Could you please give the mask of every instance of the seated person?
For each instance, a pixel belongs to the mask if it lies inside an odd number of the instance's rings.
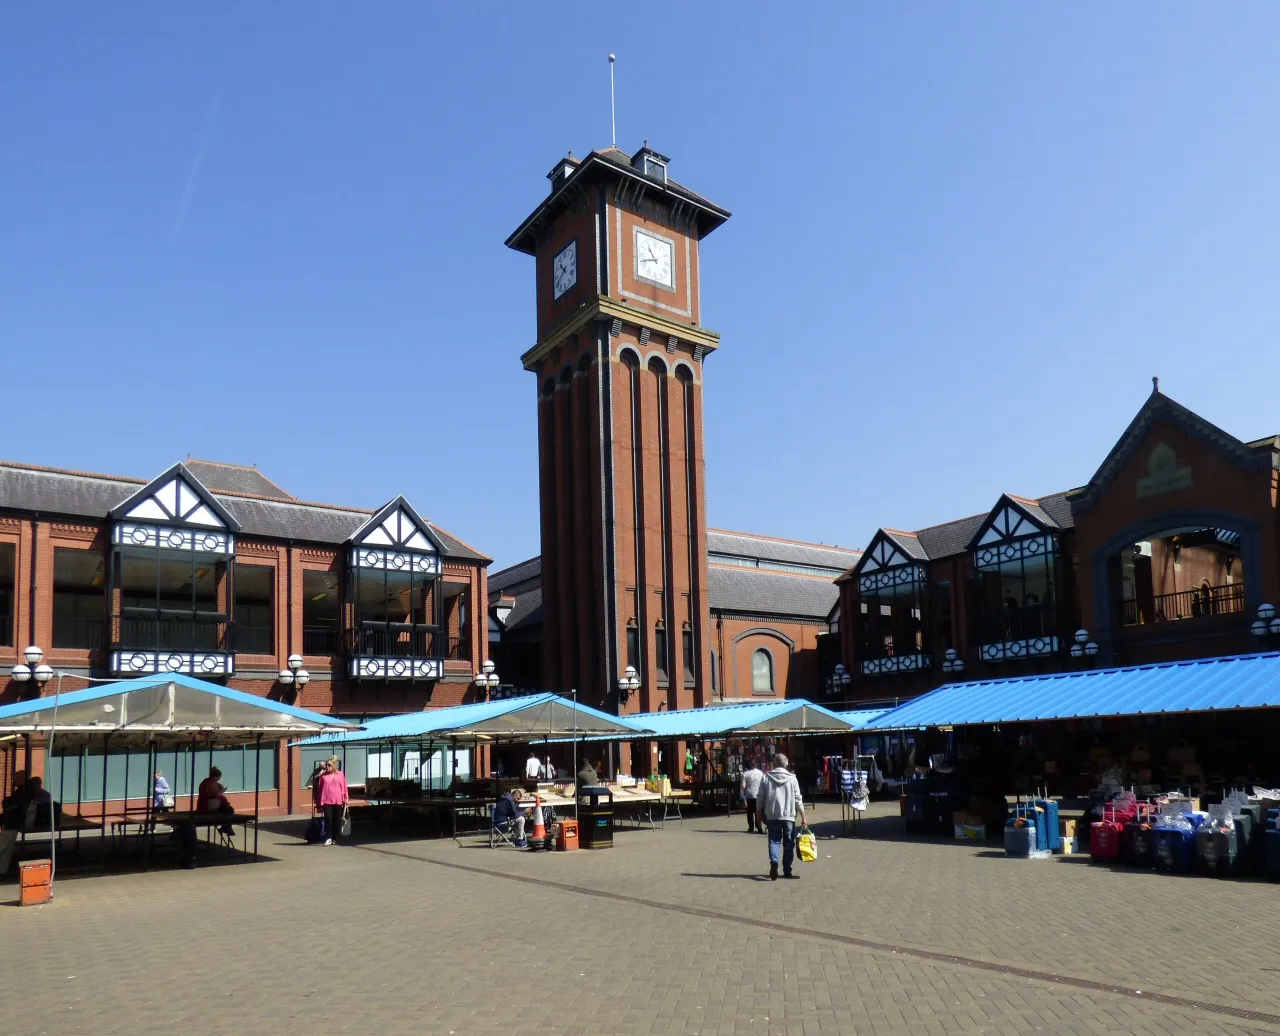
[[[493,815],[493,825],[501,829],[506,829],[508,825],[514,836],[515,845],[522,847],[528,846],[525,836],[526,817],[529,811],[520,812],[520,807],[517,800],[510,790],[502,794],[495,807]]]
[[[584,788],[600,785],[600,781],[596,770],[589,760],[583,763],[583,764],[577,775],[577,789],[579,792]]]
[[[42,778],[35,776],[26,779],[4,803],[2,828],[29,831],[50,827],[52,822],[51,812],[54,806],[51,794],[43,788]]]
[[[226,797],[226,789],[220,784],[221,770],[215,766],[210,769],[209,776],[199,784],[196,809],[196,813],[234,814],[234,808]],[[229,824],[223,824],[218,829],[220,833],[230,836],[234,835],[234,828]]]

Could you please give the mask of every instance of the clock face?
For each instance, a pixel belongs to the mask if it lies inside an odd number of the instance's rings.
[[[562,295],[577,283],[577,266],[576,239],[558,253],[553,261],[553,269],[552,273],[554,298],[558,300]]]
[[[636,276],[640,279],[674,290],[674,241],[637,229],[635,235],[636,263]]]

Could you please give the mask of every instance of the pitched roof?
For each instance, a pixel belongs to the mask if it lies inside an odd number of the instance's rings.
[[[708,570],[708,591],[711,610],[808,618],[824,621],[839,597],[839,591],[835,583],[824,578],[778,573],[758,569],[711,566]]]
[[[488,581],[488,588],[491,595],[509,588],[517,587],[522,583],[539,579],[541,572],[541,560],[539,555],[490,574]]]
[[[138,491],[148,480],[22,465],[11,462],[0,462],[0,508],[104,521],[109,512]],[[289,499],[248,497],[214,492],[214,499],[239,522],[241,536],[292,540],[340,546],[375,512],[369,509],[311,503]],[[438,527],[431,525],[443,544],[447,558],[487,563],[490,559]]]
[[[857,561],[861,554],[860,550],[716,529],[707,529],[707,547],[709,555],[720,554],[831,569],[841,571]]]
[[[1267,438],[1247,443],[1226,432],[1161,392],[1157,385],[1085,487],[1072,491],[1070,504],[1074,513],[1087,512],[1114,480],[1157,421],[1164,421],[1177,427],[1191,437],[1205,444],[1226,459],[1246,469],[1265,470],[1280,466],[1280,449],[1275,438]]]
[[[527,591],[519,595],[504,625],[507,632],[513,632],[521,628],[536,625],[542,621],[542,591],[539,587]]]
[[[208,489],[214,492],[243,493],[252,495],[293,499],[291,495],[264,475],[255,467],[192,458],[188,458],[184,466]]]

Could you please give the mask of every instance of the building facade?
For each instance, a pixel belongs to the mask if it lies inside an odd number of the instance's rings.
[[[324,713],[356,718],[460,703],[477,695],[473,675],[488,657],[484,615],[488,558],[426,520],[401,496],[374,511],[299,501],[253,468],[188,459],[148,481],[0,462],[0,702],[41,692],[34,682],[16,683],[9,674],[28,646],[36,644],[63,678],[63,691],[85,687],[91,678],[122,678],[179,671]],[[280,757],[276,808],[286,808],[299,787],[297,749]],[[310,676],[305,686],[280,680],[293,657]],[[10,752],[9,773],[27,763]]]
[[[615,686],[628,664],[636,668],[642,682],[627,711],[700,706],[711,700],[711,641],[707,582],[702,397],[703,362],[719,343],[719,335],[703,327],[700,306],[700,242],[730,215],[669,177],[669,160],[646,145],[632,157],[614,147],[558,162],[550,174],[550,193],[507,240],[507,246],[535,257],[537,340],[521,359],[536,379],[540,480],[541,685],[599,706],[618,708]]]
[[[1157,380],[1152,393],[1086,486],[1036,499],[1003,494],[988,513],[913,532],[879,529],[860,560],[838,579],[841,658],[853,677],[848,697],[861,701],[909,698],[956,679],[1022,675],[1088,665],[1121,665],[1238,653],[1273,646],[1271,630],[1255,635],[1259,607],[1280,599],[1280,517],[1277,512],[1280,436],[1245,442],[1211,424],[1159,391]]]
[[[828,618],[837,605],[839,591],[832,581],[860,557],[858,550],[708,528],[706,582],[709,604],[709,697],[705,704],[779,697],[819,697],[824,676],[840,655],[829,629]],[[538,689],[546,627],[540,558],[534,558],[490,575],[490,651],[505,682],[500,694],[522,694]],[[686,685],[695,679],[690,659],[680,660]],[[659,697],[653,709],[673,707],[667,697]],[[633,664],[644,665],[632,636]]]

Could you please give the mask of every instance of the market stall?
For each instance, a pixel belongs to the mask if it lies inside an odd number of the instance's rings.
[[[100,862],[111,848],[139,847],[149,863],[159,828],[181,834],[197,828],[240,828],[244,851],[257,855],[259,811],[264,759],[276,760],[272,750],[279,740],[311,734],[352,730],[353,724],[180,674],[161,674],[0,706],[0,738],[22,743],[28,759],[36,752],[44,752],[44,774],[36,792],[24,793],[23,788],[38,786],[31,775],[7,802],[3,815],[6,840],[18,843],[18,853],[32,846],[56,859],[59,842],[71,836],[78,856],[82,833],[95,832]],[[204,814],[197,813],[197,767],[203,762],[210,766],[217,753],[249,747],[253,766],[253,809]],[[173,779],[167,803],[158,803],[153,777],[163,756]],[[185,795],[178,801],[179,777],[185,777]],[[173,771],[179,759],[190,775]],[[97,801],[84,795],[92,785]],[[75,791],[74,811],[68,795]]]
[[[1102,857],[1151,866],[1156,824],[1169,820],[1170,838],[1190,845],[1200,823],[1216,819],[1223,842],[1245,806],[1237,841],[1248,846],[1231,866],[1261,868],[1269,814],[1280,779],[1280,760],[1273,748],[1280,731],[1280,653],[1265,653],[947,685],[879,717],[869,727],[871,732],[908,728],[918,730],[924,769],[904,790],[904,813],[908,829],[946,833],[963,830],[998,836],[1005,824],[1036,827],[1035,851],[1096,851],[1103,841]]]
[[[366,785],[366,798],[380,819],[401,814],[414,814],[426,819],[442,832],[447,819],[449,832],[456,836],[460,819],[477,819],[483,823],[500,794],[520,783],[513,778],[461,779],[457,770],[459,754],[486,745],[542,743],[544,747],[554,741],[577,744],[579,738],[617,735],[636,736],[637,726],[550,692],[523,697],[393,715],[368,722],[362,729],[307,738],[297,743],[303,746],[326,746],[340,756],[348,749],[388,751],[394,773],[400,776]],[[545,782],[538,790],[545,806],[570,810],[575,808],[573,779]],[[437,758],[442,748],[453,769],[446,782],[436,782],[421,761]]]

